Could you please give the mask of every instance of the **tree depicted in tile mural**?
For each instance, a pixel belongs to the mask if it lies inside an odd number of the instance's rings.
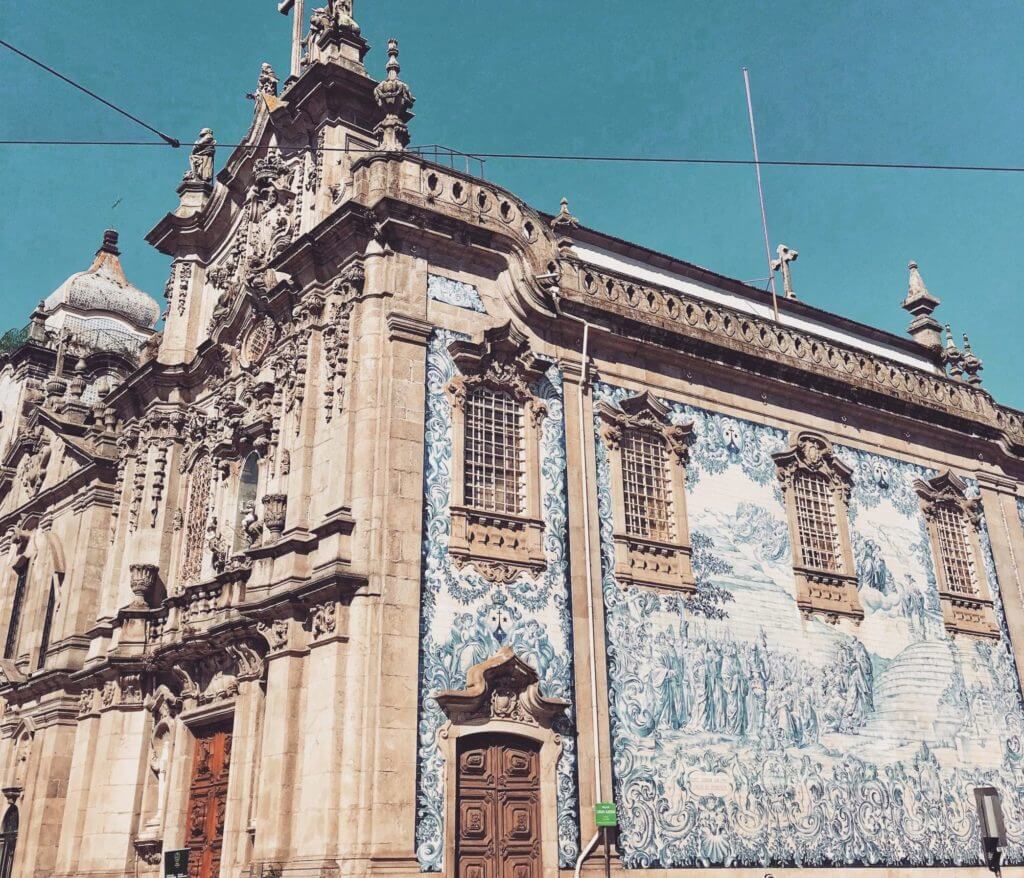
[[[643,587],[621,586],[614,577],[609,457],[601,441],[596,444],[615,792],[620,815],[620,848],[627,867],[980,864],[972,789],[983,784],[1001,789],[1009,839],[1007,862],[1024,860],[1024,708],[999,602],[986,531],[982,528],[983,558],[1004,636],[998,640],[948,636],[943,626],[928,535],[913,482],[936,474],[905,462],[849,448],[835,451],[855,473],[849,512],[863,622],[804,619],[797,608],[787,521],[772,454],[788,446],[781,430],[667,401],[675,423],[695,425],[686,485],[697,593],[687,598]],[[627,391],[599,383],[593,398],[616,403]]]
[[[547,415],[543,420],[540,455],[545,564],[543,572],[535,576],[524,573],[510,583],[491,583],[469,564],[458,569],[449,557],[452,439],[451,408],[445,389],[457,372],[447,346],[464,335],[437,329],[429,342],[427,362],[425,459],[425,495],[419,696],[420,700],[416,839],[418,859],[424,872],[443,869],[444,831],[444,766],[437,744],[437,732],[446,720],[434,697],[438,691],[464,689],[467,670],[508,645],[538,672],[542,695],[569,700],[568,716],[555,722],[563,744],[558,766],[558,842],[560,867],[571,868],[578,853],[579,840],[572,682],[572,638],[567,559],[566,466],[561,373],[553,364],[534,391],[546,404]]]

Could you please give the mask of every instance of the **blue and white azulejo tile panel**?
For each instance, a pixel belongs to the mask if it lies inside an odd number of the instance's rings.
[[[797,610],[787,520],[771,454],[787,446],[786,434],[774,428],[666,401],[676,422],[695,422],[686,491],[698,592],[689,600],[615,582],[613,562],[610,469],[605,445],[597,440],[598,486],[615,792],[620,818],[620,851],[628,868],[981,864],[972,787],[989,784],[1001,790],[1009,840],[1007,862],[1024,860],[1024,707],[999,601],[986,529],[982,528],[983,561],[1004,633],[1000,641],[948,637],[940,616],[933,560],[913,480],[935,473],[899,460],[839,446],[836,451],[855,471],[849,518],[864,618],[858,627],[803,620]],[[627,391],[598,383],[594,400],[618,401]]]
[[[427,353],[424,538],[421,598],[417,817],[416,830],[417,855],[423,872],[443,869],[444,831],[444,766],[435,738],[445,719],[434,697],[438,691],[464,688],[467,669],[488,658],[507,644],[538,672],[542,694],[570,701],[569,714],[556,725],[564,747],[557,767],[558,841],[560,868],[573,868],[579,847],[579,820],[577,796],[571,613],[568,574],[566,476],[562,375],[553,365],[533,391],[547,403],[548,415],[543,421],[540,460],[546,570],[534,579],[525,574],[510,585],[489,583],[468,566],[460,570],[452,566],[449,556],[452,436],[451,411],[445,388],[457,372],[448,351],[449,342],[465,336],[445,330],[434,330]]]
[[[432,300],[446,303],[455,306],[482,313],[486,313],[486,309],[476,286],[471,284],[440,275],[428,274],[428,298]]]

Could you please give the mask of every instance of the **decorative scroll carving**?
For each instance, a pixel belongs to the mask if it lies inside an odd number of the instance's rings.
[[[286,648],[288,643],[289,627],[289,623],[287,619],[276,619],[269,622],[261,622],[257,623],[257,630],[267,643],[272,653]]]
[[[308,626],[313,639],[317,640],[335,633],[337,626],[337,605],[333,600],[313,607],[310,611]]]
[[[567,709],[568,702],[559,698],[549,698],[541,695],[536,671],[520,658],[511,647],[506,646],[485,661],[471,667],[467,672],[467,683],[465,689],[439,691],[435,696],[438,704],[451,721],[457,723],[483,723],[495,719],[507,720],[547,728]]]
[[[829,622],[845,617],[858,622],[865,616],[857,591],[857,580],[852,554],[848,520],[848,505],[852,480],[852,470],[836,457],[828,439],[815,433],[804,431],[797,434],[791,448],[773,455],[786,503],[797,589],[797,606],[806,617],[821,612]]]
[[[951,635],[964,634],[992,638],[1000,637],[984,567],[979,532],[982,516],[980,499],[967,496],[966,483],[948,470],[929,480],[918,480],[914,486],[920,498],[929,536],[944,624]]]

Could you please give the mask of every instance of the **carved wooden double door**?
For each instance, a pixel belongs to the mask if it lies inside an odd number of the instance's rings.
[[[457,752],[456,878],[541,878],[541,860],[539,745],[526,739],[497,735],[480,735],[460,740]]]
[[[196,736],[188,808],[187,845],[189,849],[189,878],[218,878],[223,841],[231,751],[231,728],[230,724],[204,730]]]

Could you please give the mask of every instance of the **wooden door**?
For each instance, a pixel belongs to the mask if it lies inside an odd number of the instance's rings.
[[[456,878],[541,878],[541,864],[539,744],[512,736],[482,735],[460,740],[457,757],[458,767],[456,820]]]
[[[223,840],[231,748],[231,725],[203,730],[196,738],[192,769],[188,808],[187,845],[189,849],[189,878],[218,878]]]

